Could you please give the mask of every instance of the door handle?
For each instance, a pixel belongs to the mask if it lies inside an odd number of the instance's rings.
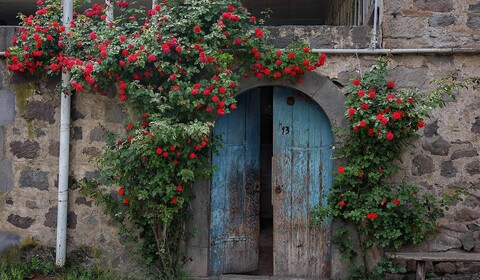
[[[283,185],[277,185],[275,188],[275,192],[276,194],[280,194],[283,190],[282,187],[283,189]]]

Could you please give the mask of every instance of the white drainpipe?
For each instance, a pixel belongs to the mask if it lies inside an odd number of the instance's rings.
[[[56,267],[62,267],[65,265],[66,253],[67,221],[68,199],[68,186],[69,164],[70,127],[70,118],[71,100],[70,93],[65,94],[61,92],[60,132],[59,170],[58,187],[58,204],[57,227],[56,261]],[[70,23],[73,17],[73,0],[63,0],[63,24],[65,27],[65,34],[70,33]],[[70,73],[62,73],[62,85],[67,87],[70,77]]]
[[[377,43],[377,34],[378,16],[378,0],[375,0],[374,7],[374,18],[372,35],[371,42],[371,47],[372,49],[376,49]]]

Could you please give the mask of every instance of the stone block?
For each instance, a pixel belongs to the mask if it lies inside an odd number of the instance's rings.
[[[425,126],[424,131],[424,136],[430,138],[428,137],[436,136],[439,134],[437,133],[439,126],[438,127],[438,122],[436,119],[436,121],[432,123]]]
[[[24,114],[26,119],[31,119],[48,122],[50,124],[56,123],[55,122],[55,117],[54,119],[55,111],[55,106],[54,104],[50,102],[36,101],[30,101],[27,105],[25,110],[25,114]]]
[[[453,0],[438,0],[434,1],[428,0],[414,0],[414,4],[418,9],[423,10],[435,12],[449,12],[453,11],[454,7],[453,4]]]
[[[28,140],[24,142],[16,141],[10,143],[11,153],[12,151],[13,155],[20,159],[20,158],[33,159],[37,157],[40,149],[40,147],[39,143],[35,141]]]
[[[20,179],[19,181],[20,187],[25,187],[36,188],[40,190],[47,190],[49,189],[49,185],[48,178],[49,174],[48,172],[40,171],[27,170],[23,170],[20,175]]]
[[[8,222],[17,227],[22,229],[26,229],[30,227],[35,221],[35,219],[30,217],[24,217],[14,214],[10,214],[7,219]]]
[[[87,205],[85,206],[91,207],[92,205],[92,201],[87,201],[86,197],[76,197],[75,202],[75,204],[80,205]]]
[[[480,161],[475,161],[468,163],[466,166],[466,171],[467,171],[469,175],[473,176],[474,175],[480,174]]]
[[[13,173],[12,162],[9,160],[0,160],[0,193],[3,193],[8,192],[13,189],[14,185],[13,178]]]
[[[15,95],[13,91],[7,90],[0,90],[0,125],[2,125],[11,124],[15,122],[16,115],[15,106]]]
[[[0,231],[0,256],[7,250],[13,247],[16,247],[20,245],[20,236],[16,234],[8,232]]]
[[[36,127],[35,132],[36,137],[41,137],[46,136],[46,132],[42,129],[41,128],[37,128]]]
[[[13,38],[16,34],[17,30],[18,27],[14,26],[0,26],[0,39],[1,37],[0,44],[0,50],[4,51],[7,48],[11,46],[12,46],[13,42],[12,43]]]
[[[210,230],[209,225],[210,207],[209,209],[210,201],[210,183],[205,181],[197,181],[192,188],[192,193],[195,198],[191,202],[191,210],[192,219],[189,219],[187,223],[187,227],[192,230],[196,230],[196,234],[188,240],[188,246],[205,247],[209,247]]]
[[[458,150],[452,153],[452,155],[450,159],[453,160],[463,158],[474,157],[478,156],[478,154],[477,150],[472,148],[473,149],[468,149]]]
[[[451,274],[456,272],[457,270],[457,269],[454,263],[450,262],[440,262],[435,265],[435,271],[444,274]]]
[[[75,105],[72,105],[71,116],[72,121],[75,121],[79,119],[85,119],[85,115],[81,113],[78,109],[73,106]]]
[[[468,15],[467,22],[467,26],[472,29],[476,29],[480,28],[480,3],[476,4],[469,5]]]
[[[125,119],[125,114],[122,109],[120,105],[107,102],[105,104],[105,120],[108,122],[118,123],[122,123]]]
[[[58,208],[56,207],[51,207],[45,215],[45,219],[44,226],[47,227],[52,228],[56,228],[57,226],[57,216]],[[67,228],[71,229],[75,229],[77,224],[77,217],[76,213],[72,211],[68,211],[67,214]]]
[[[451,15],[441,15],[435,14],[437,15],[432,15],[429,19],[428,24],[429,22],[429,26],[434,27],[445,27],[451,25],[455,23],[457,19],[455,16]]]
[[[424,149],[428,151],[433,155],[445,156],[448,155],[450,147],[451,147],[450,143],[442,139],[438,139],[433,142],[434,143],[425,142],[423,146]]]
[[[480,212],[477,211],[470,208],[457,208],[454,215],[455,220],[459,221],[460,222],[467,222],[475,220],[479,218],[480,218]]]
[[[60,143],[59,141],[51,140],[50,140],[48,149],[49,153],[49,155],[56,157],[59,157],[59,149]]]
[[[435,168],[434,164],[433,159],[428,156],[424,155],[419,155],[415,156],[412,162],[411,171],[412,171],[412,175],[417,176],[421,176],[421,175],[430,173],[434,172]]]
[[[431,241],[429,243],[429,251],[434,252],[438,252],[447,251],[453,248],[459,248],[462,246],[461,241],[455,238],[443,234],[438,236]]]
[[[83,131],[82,127],[74,126],[76,127],[73,127],[72,139],[75,140],[79,140],[83,139]]]
[[[440,175],[444,177],[451,178],[455,177],[458,171],[458,170],[455,166],[452,161],[446,161],[441,163],[440,168],[441,168]]]
[[[95,142],[105,142],[107,138],[107,134],[106,133],[102,127],[96,127],[92,129],[90,133],[90,143]]]
[[[185,252],[187,257],[192,260],[186,263],[184,268],[186,273],[191,276],[198,276],[203,277],[208,276],[209,260],[208,256],[209,252],[208,253],[208,248],[200,247],[187,247]]]
[[[476,120],[472,125],[471,130],[471,132],[478,134],[480,133],[480,119],[479,117],[475,117],[475,121]]]
[[[462,248],[467,251],[472,251],[470,250],[474,249],[474,237],[473,232],[469,231],[462,236],[460,240],[462,244]]]

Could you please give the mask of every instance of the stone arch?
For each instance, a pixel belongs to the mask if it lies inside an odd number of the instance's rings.
[[[260,79],[254,78],[249,78],[241,79],[239,87],[239,94],[254,88],[266,86],[276,86],[292,88],[302,92],[311,98],[323,109],[327,116],[332,127],[345,127],[347,124],[344,114],[345,106],[345,96],[333,82],[327,77],[315,72],[307,72],[303,77],[303,83],[298,83],[288,79],[270,79],[264,78]]]

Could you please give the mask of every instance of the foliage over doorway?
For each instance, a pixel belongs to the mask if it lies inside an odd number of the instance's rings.
[[[185,233],[184,225],[188,204],[191,199],[190,190],[196,178],[209,177],[213,171],[209,161],[209,151],[219,143],[209,137],[214,120],[236,109],[235,98],[239,77],[247,76],[291,79],[295,82],[302,82],[301,75],[324,64],[325,55],[314,55],[306,45],[298,43],[280,51],[265,42],[265,31],[254,25],[258,22],[242,6],[239,0],[205,0],[163,1],[147,11],[134,8],[130,1],[111,1],[120,13],[114,18],[107,17],[109,7],[95,4],[84,12],[76,12],[70,24],[71,31],[67,33],[61,23],[62,9],[58,0],[39,0],[36,15],[22,16],[22,27],[14,40],[15,46],[6,51],[9,70],[34,74],[47,72],[52,75],[67,72],[71,75],[67,85],[60,89],[63,94],[80,94],[87,91],[107,95],[113,84],[119,98],[130,106],[134,121],[126,126],[124,136],[112,136],[98,164],[103,175],[102,185],[117,186],[119,198],[111,194],[110,190],[97,184],[87,184],[84,190],[106,206],[106,212],[121,224],[120,233],[137,244],[147,264],[157,264],[162,280],[180,276],[180,268],[185,261],[179,249]]]

